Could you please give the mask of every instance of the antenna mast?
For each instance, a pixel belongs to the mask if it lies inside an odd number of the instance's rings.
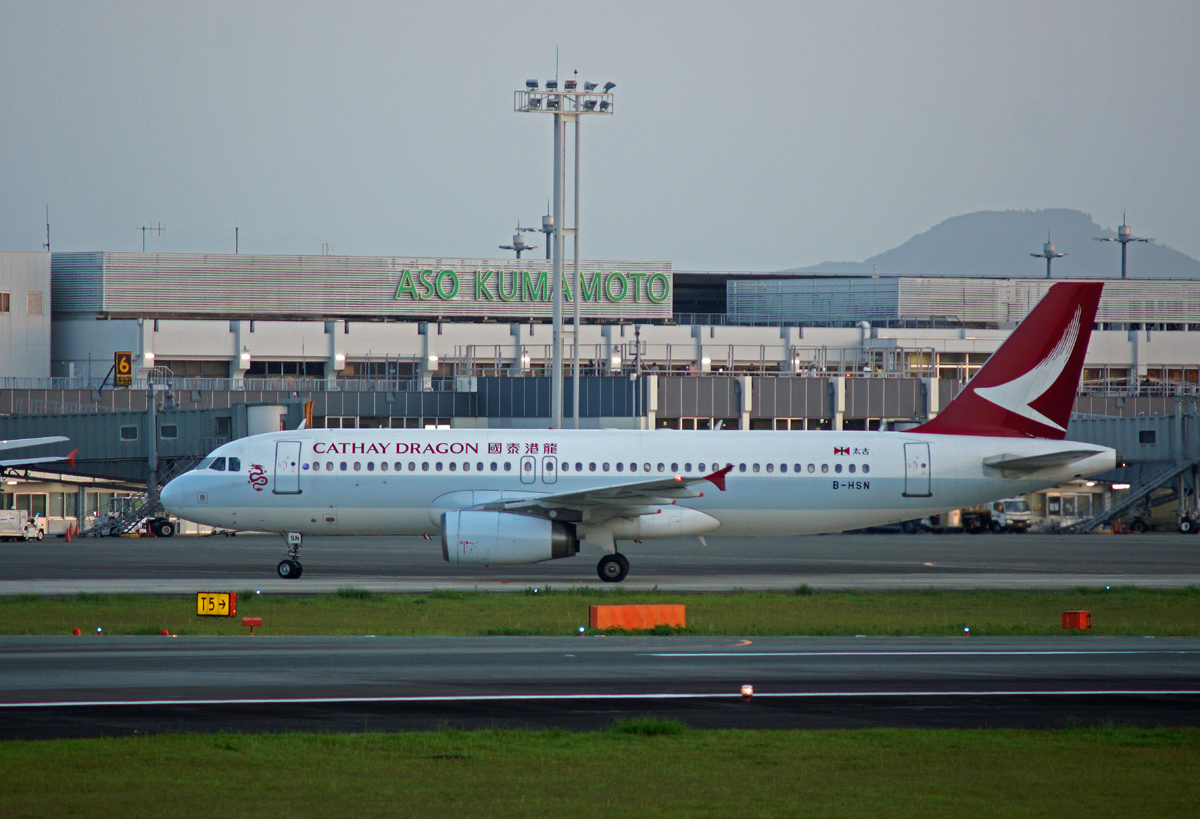
[[[156,233],[160,236],[165,230],[160,221],[157,226],[143,226],[138,229],[142,232],[142,252],[145,252],[146,233],[149,232]]]

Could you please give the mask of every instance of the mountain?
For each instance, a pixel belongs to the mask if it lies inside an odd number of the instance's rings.
[[[1057,252],[1068,254],[1053,261],[1054,278],[1120,278],[1120,244],[1094,241],[1094,237],[1116,237],[1115,231],[1101,228],[1089,214],[1069,209],[1048,209],[1031,211],[983,211],[950,218],[899,246],[861,262],[829,262],[782,272],[870,275],[874,267],[880,276],[948,276],[1034,278],[1045,276],[1045,259],[1031,258],[1029,253],[1040,253],[1048,232]],[[1128,249],[1128,275],[1130,279],[1200,279],[1200,261],[1159,243],[1131,243]],[[1143,235],[1135,229],[1134,236]]]

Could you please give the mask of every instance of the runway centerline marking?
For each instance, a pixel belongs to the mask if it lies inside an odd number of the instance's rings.
[[[887,651],[815,651],[777,652],[754,651],[748,652],[668,652],[644,653],[639,656],[682,658],[719,657],[752,658],[757,657],[809,657],[864,656],[947,656],[962,657],[987,656],[1040,656],[1141,655],[1156,654],[1183,655],[1200,654],[1198,650],[1174,649],[1136,649],[1122,650],[1118,649],[1078,650],[975,650],[967,649],[962,651],[933,650]]]
[[[134,706],[143,707],[225,705],[262,705],[404,703],[606,700],[742,699],[740,692],[718,692],[702,693],[611,693],[411,696],[375,697],[263,698],[225,699],[70,701],[19,703],[0,703],[0,708],[68,708]],[[812,698],[989,697],[1103,696],[1200,696],[1200,689],[1063,689],[1055,690],[914,691],[880,691],[858,692],[828,691],[804,692],[755,692],[754,698]]]

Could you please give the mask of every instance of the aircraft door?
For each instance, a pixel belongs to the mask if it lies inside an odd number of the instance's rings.
[[[905,463],[905,483],[903,495],[907,497],[928,497],[932,496],[931,485],[930,452],[928,443],[906,443],[904,447]]]
[[[544,456],[542,459],[542,481],[547,484],[552,484],[556,483],[557,477],[557,460],[556,456]]]
[[[302,442],[294,441],[279,441],[276,445],[275,471],[273,493],[278,494],[297,494],[301,492],[299,480],[299,465]]]
[[[520,479],[523,484],[533,484],[536,480],[536,457],[529,455],[521,457],[520,464]]]

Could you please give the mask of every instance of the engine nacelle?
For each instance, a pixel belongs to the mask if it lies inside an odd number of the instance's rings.
[[[567,524],[531,516],[495,511],[448,511],[441,516],[443,557],[449,563],[495,565],[525,564],[573,556],[578,553],[579,543],[573,527]]]

